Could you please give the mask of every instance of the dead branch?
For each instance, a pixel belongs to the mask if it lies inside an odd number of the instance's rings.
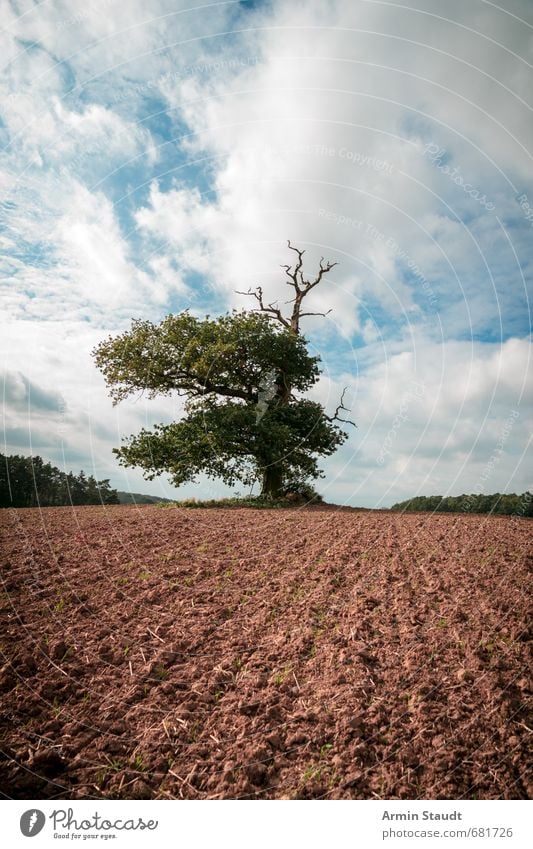
[[[318,275],[311,281],[304,278],[302,270],[305,251],[297,248],[288,240],[288,247],[297,254],[298,258],[293,266],[287,264],[281,265],[289,279],[285,282],[294,289],[295,297],[285,303],[293,303],[292,313],[289,319],[283,315],[276,302],[265,304],[263,297],[263,291],[261,286],[257,286],[255,290],[250,289],[246,292],[236,291],[240,294],[254,297],[259,305],[258,310],[274,318],[294,334],[299,334],[299,322],[302,317],[317,315],[324,317],[329,314],[330,310],[325,313],[315,312],[301,312],[302,301],[308,293],[320,283],[324,275],[337,265],[337,262],[325,262],[324,257],[320,258]]]
[[[291,245],[290,240],[288,240],[288,247],[299,255],[293,271],[290,265],[281,267],[285,268],[287,275],[292,279],[293,283],[288,285],[294,285],[295,290],[298,292],[300,291],[298,280],[298,274],[300,277],[300,282],[304,287],[305,283],[301,270],[303,263],[303,256],[306,250],[301,250]]]
[[[345,407],[343,403],[345,392],[347,391],[347,387],[345,387],[342,393],[340,402],[337,406],[334,414],[332,417],[326,416],[326,417],[330,422],[339,421],[348,424],[350,424],[357,428],[357,425],[351,420],[342,418],[338,415],[341,410],[348,412],[351,412],[351,410]]]
[[[259,302],[259,311],[269,313],[282,323],[285,327],[290,328],[290,322],[284,318],[279,308],[275,307],[274,303],[264,304],[262,287],[258,286],[255,291],[250,289],[246,292],[236,290],[236,293],[253,297]]]
[[[318,316],[325,317],[331,313],[333,309],[329,309],[328,311],[324,313],[318,312],[308,312],[300,313],[299,317],[302,318],[302,317],[311,316]]]

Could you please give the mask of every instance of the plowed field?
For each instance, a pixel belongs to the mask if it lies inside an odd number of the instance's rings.
[[[0,787],[5,796],[17,798],[313,798],[392,799],[529,798],[532,788],[527,756],[531,735],[530,630],[531,521],[496,517],[329,510],[193,510],[121,506],[0,511],[2,594]]]

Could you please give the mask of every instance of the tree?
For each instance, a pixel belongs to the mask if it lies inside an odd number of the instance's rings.
[[[71,472],[65,473],[48,463],[44,463],[40,456],[26,457],[17,455],[7,456],[0,454],[0,507],[19,507],[81,505],[86,504],[119,504],[118,492],[110,487],[109,478],[98,482],[92,475],[87,478],[82,470],[77,477]]]
[[[299,396],[318,381],[320,357],[309,355],[299,322],[304,316],[325,314],[302,311],[304,299],[336,264],[321,259],[316,277],[311,282],[303,277],[303,251],[288,245],[298,256],[294,266],[282,265],[294,294],[291,315],[285,316],[277,303],[266,303],[261,286],[242,294],[252,295],[258,305],[252,311],[236,310],[217,318],[200,320],[187,311],[166,317],[159,325],[145,320],[134,320],[130,330],[101,342],[92,353],[104,376],[115,404],[137,391],[147,391],[149,398],[174,392],[185,398],[183,419],[132,435],[126,444],[113,450],[122,465],[142,467],[148,480],[166,471],[176,486],[195,479],[201,471],[232,486],[238,481],[248,485],[260,480],[264,497],[275,497],[322,475],[317,465],[317,457],[331,455],[347,437],[338,422],[352,423],[338,415],[344,408],[343,398],[332,416],[328,416],[320,403]]]

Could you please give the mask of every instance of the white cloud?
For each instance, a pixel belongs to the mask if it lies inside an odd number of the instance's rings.
[[[439,346],[424,337],[404,341],[404,352],[391,354],[359,375],[348,372],[333,380],[323,379],[315,395],[330,410],[334,409],[344,385],[350,388],[350,416],[357,423],[357,431],[347,427],[350,438],[337,454],[323,464],[328,473],[326,487],[333,493],[342,492],[348,503],[385,506],[419,493],[462,494],[482,485],[485,491],[524,491],[531,486],[531,476],[524,458],[529,450],[533,421],[530,399],[533,395],[531,368],[532,349],[529,340],[512,339],[503,344],[446,342]],[[483,474],[493,454],[497,457],[490,465],[490,473],[485,481]]]
[[[129,262],[126,253],[126,248],[115,217],[112,205],[103,195],[94,195],[78,184],[69,196],[67,208],[53,231],[53,239],[68,280],[79,284],[79,295],[87,301],[93,301],[106,308],[135,303],[136,289],[143,278]]]
[[[147,282],[146,277],[128,259],[128,248],[120,231],[111,202],[102,193],[93,193],[76,181],[65,178],[60,193],[54,181],[42,181],[37,191],[30,187],[16,186],[12,194],[12,207],[7,234],[13,250],[19,253],[20,259],[14,266],[5,258],[6,272],[3,289],[13,299],[7,315],[31,316],[37,319],[54,319],[59,312],[69,315],[82,315],[92,308],[98,315],[112,307],[134,308],[139,303],[140,293]]]
[[[108,327],[120,327],[134,315],[155,315],[176,293],[186,298],[189,291],[181,273],[166,255],[150,252],[147,257],[145,271],[137,265],[133,256],[130,243],[120,227],[115,207],[103,192],[91,191],[80,182],[65,175],[60,186],[51,178],[44,178],[38,183],[12,182],[9,218],[5,234],[6,254],[3,259],[4,279],[0,285],[6,314],[11,317],[31,317],[37,320],[54,320],[59,312],[70,318],[83,318]]]
[[[528,415],[521,391],[529,366],[526,289],[533,262],[529,225],[515,201],[518,193],[533,193],[531,174],[531,27],[490,3],[420,0],[417,10],[398,3],[305,0],[295,5],[276,0],[253,11],[230,4],[209,5],[135,0],[125,6],[98,0],[82,5],[59,1],[53,5],[5,3],[0,132],[6,153],[0,181],[6,193],[2,298],[13,346],[5,354],[5,369],[23,374],[46,392],[57,387],[69,405],[58,421],[34,410],[34,434],[60,432],[73,456],[85,452],[111,470],[110,447],[142,425],[176,413],[169,405],[133,403],[112,409],[89,351],[101,332],[123,329],[132,315],[157,318],[172,304],[189,305],[199,275],[212,285],[222,306],[251,305],[233,291],[261,283],[272,298],[288,299],[279,264],[290,261],[286,239],[306,248],[307,272],[312,274],[321,255],[340,263],[313,294],[309,309],[332,312],[326,322],[309,318],[306,330],[323,357],[327,376],[317,391],[332,411],[345,382],[353,387],[357,432],[328,465],[333,496],[388,502],[422,490],[465,491],[474,486],[512,409],[520,410],[490,488],[530,486],[521,464],[515,481],[511,473],[527,438]],[[423,397],[413,396],[381,466],[375,460],[414,381],[425,387]],[[507,11],[529,20],[531,6],[524,0],[512,0]],[[29,423],[11,409],[10,432],[18,435]],[[428,155],[428,143],[442,149],[442,163]],[[482,194],[496,207],[492,213],[478,200]],[[135,488],[147,488],[135,470]],[[195,291],[195,313],[204,305]],[[206,311],[215,297],[207,288]]]
[[[106,334],[84,322],[65,319],[43,323],[22,320],[3,324],[1,330],[2,346],[0,350],[0,391],[4,398],[2,425],[0,429],[0,453],[38,454],[67,470],[84,468],[100,477],[111,477],[114,485],[123,488],[128,480],[135,491],[149,491],[169,494],[171,490],[165,479],[151,485],[145,482],[139,470],[119,470],[111,449],[120,445],[122,440],[157,421],[168,422],[181,415],[181,400],[168,398],[151,401],[141,397],[134,398],[116,407],[111,405],[103,378],[94,367],[91,351]],[[24,363],[24,375],[13,374],[10,369],[13,363]]]
[[[386,242],[392,237],[410,260],[419,264],[428,280],[445,275],[447,290],[441,292],[440,312],[452,335],[468,320],[468,311],[445,313],[445,300],[467,297],[483,316],[483,302],[492,301],[490,271],[496,241],[513,261],[496,216],[509,210],[517,180],[530,182],[530,156],[524,150],[532,131],[531,112],[509,93],[509,87],[521,97],[527,93],[530,70],[519,52],[529,49],[521,23],[507,16],[504,30],[494,22],[504,17],[478,5],[472,11],[455,2],[446,13],[456,24],[445,21],[437,4],[427,2],[425,12],[387,4],[334,2],[326,4],[308,1],[304,4],[275,3],[256,17],[265,28],[248,36],[247,52],[261,55],[261,62],[216,77],[161,82],[161,89],[175,118],[186,121],[192,133],[183,144],[193,165],[208,157],[214,177],[215,200],[181,187],[165,200],[156,191],[138,218],[146,230],[170,232],[175,216],[185,224],[173,230],[172,249],[183,252],[186,262],[198,257],[198,270],[204,272],[207,247],[212,276],[226,281],[229,298],[235,283],[263,274],[287,258],[282,246],[288,237],[305,246],[314,258],[325,252],[343,262],[335,274],[339,285],[365,299],[374,294],[391,313],[413,312],[415,301],[423,308],[424,300],[406,283],[397,258]],[[496,214],[489,216],[485,208],[423,153],[427,144],[436,140],[470,189],[495,201]],[[358,329],[357,315],[352,311],[339,317],[346,331]],[[372,227],[385,237],[381,240],[367,236]],[[266,276],[277,295],[283,290]],[[319,309],[327,298],[317,291]],[[505,49],[492,42],[503,38]]]

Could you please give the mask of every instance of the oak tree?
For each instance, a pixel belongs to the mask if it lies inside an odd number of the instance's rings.
[[[113,449],[123,466],[140,466],[149,480],[166,471],[176,486],[195,479],[200,472],[233,486],[237,481],[249,485],[259,480],[265,497],[277,497],[288,491],[298,490],[307,482],[322,475],[316,458],[332,454],[347,437],[339,423],[354,423],[339,416],[345,408],[342,399],[331,417],[320,404],[302,396],[319,380],[319,357],[310,355],[299,325],[302,317],[321,314],[304,310],[304,300],[337,263],[325,263],[322,257],[316,277],[309,281],[303,274],[303,251],[288,244],[297,256],[295,264],[283,266],[292,293],[290,314],[285,315],[277,302],[267,302],[261,286],[244,293],[254,298],[256,307],[202,320],[185,311],[165,318],[159,325],[146,320],[133,320],[130,330],[101,342],[93,352],[97,366],[102,371],[115,404],[135,392],[146,391],[149,397],[174,393],[184,398],[184,417],[170,424],[158,424],[131,437],[119,448]]]

